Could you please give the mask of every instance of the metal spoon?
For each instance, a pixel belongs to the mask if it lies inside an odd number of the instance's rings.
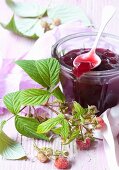
[[[95,51],[100,37],[103,31],[107,24],[110,20],[114,14],[116,10],[116,8],[110,5],[109,6],[105,6],[103,10],[102,15],[101,24],[97,35],[91,50],[88,52],[84,54],[82,54],[76,57],[73,62],[74,67],[78,67],[79,66],[81,62],[90,62],[92,66],[92,68],[94,68],[98,66],[101,62],[101,60],[99,56],[97,55]]]

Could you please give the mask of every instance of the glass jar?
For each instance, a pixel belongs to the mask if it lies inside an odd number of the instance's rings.
[[[61,63],[61,62],[60,58],[64,56],[66,53],[72,51],[70,50],[85,48],[91,48],[96,37],[97,33],[93,32],[89,33],[79,33],[71,35],[70,35],[59,40],[52,48],[52,56],[59,60],[61,64],[61,72],[60,77],[62,88],[68,102],[76,101],[80,103],[83,107],[87,107],[89,105],[95,105],[99,111],[99,114],[103,113],[106,109],[110,108],[118,104],[119,102],[119,67],[118,67],[114,69],[102,71],[92,71],[85,73],[80,77],[78,78],[74,76],[72,72],[72,68],[64,63]],[[119,37],[109,34],[103,33],[99,41],[97,48],[109,49],[110,50],[117,54],[119,54]]]

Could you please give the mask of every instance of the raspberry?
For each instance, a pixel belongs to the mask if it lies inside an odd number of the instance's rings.
[[[57,26],[61,25],[61,20],[59,18],[55,18],[53,21],[53,23],[56,27]]]
[[[49,159],[48,158],[44,153],[40,152],[38,152],[37,157],[39,161],[43,163],[48,162]]]
[[[44,27],[45,32],[50,30],[50,27],[49,23],[45,21],[41,21],[41,25],[43,29]]]
[[[80,139],[76,139],[76,143],[79,149],[82,150],[86,150],[90,148],[91,144],[91,139],[87,137],[84,141]]]
[[[97,117],[96,119],[98,123],[98,126],[97,124],[96,129],[100,129],[105,128],[106,125],[104,121],[101,117]]]
[[[62,156],[61,156],[56,159],[54,164],[56,168],[61,169],[65,169],[69,168],[69,161],[67,160],[68,159]]]

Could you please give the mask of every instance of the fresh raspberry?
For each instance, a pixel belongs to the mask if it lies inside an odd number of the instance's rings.
[[[76,139],[76,143],[79,149],[82,150],[86,150],[90,148],[91,144],[91,139],[87,137],[84,141],[80,139]]]
[[[98,126],[97,124],[96,129],[100,129],[105,128],[106,125],[104,121],[101,117],[97,117],[96,119],[98,123]]]
[[[68,159],[62,156],[61,156],[56,159],[54,164],[56,168],[61,169],[65,169],[69,168],[69,161],[67,160]]]
[[[59,18],[55,18],[53,21],[53,23],[56,27],[57,26],[61,25],[61,20]]]
[[[44,163],[49,161],[48,157],[43,153],[42,152],[38,152],[37,157],[40,162]]]

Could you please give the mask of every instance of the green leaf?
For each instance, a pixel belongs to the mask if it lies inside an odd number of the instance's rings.
[[[37,133],[47,133],[48,132],[57,125],[61,123],[64,118],[64,115],[63,114],[59,114],[56,118],[51,118],[39,125],[37,129]]]
[[[19,60],[16,62],[30,77],[34,80],[40,84],[44,87],[50,88],[52,85],[52,87],[56,85],[59,81],[60,66],[59,62],[56,59],[52,58],[48,58],[50,59],[36,60]]]
[[[34,106],[39,105],[44,103],[49,99],[50,95],[51,95],[49,91],[45,90],[37,89],[26,89],[28,90],[23,90],[21,94],[21,98],[19,99],[21,99],[21,103],[24,105],[30,105]]]
[[[64,145],[68,144],[74,140],[76,138],[77,138],[80,133],[79,130],[77,130],[73,132],[72,133],[69,139],[68,138],[64,144],[63,142]]]
[[[22,117],[20,116],[16,116],[15,119],[15,125],[18,132],[23,135],[30,138],[43,139],[49,141],[49,138],[44,134],[40,134],[36,133],[37,128],[39,124],[39,121],[33,118]]]
[[[52,93],[59,101],[64,102],[65,101],[65,97],[61,90],[59,86],[55,88]]]
[[[66,140],[69,134],[69,124],[67,120],[63,119],[63,121],[61,123],[62,126],[61,131],[61,135],[64,140]]]
[[[16,92],[10,93],[4,96],[4,101],[3,99],[4,103],[9,111],[14,114],[18,114],[20,110],[21,106],[20,98],[21,92],[21,91]]]
[[[80,104],[75,101],[73,103],[75,113],[74,116],[75,118],[79,119],[81,115],[85,114],[87,112],[87,108],[83,108]]]
[[[99,111],[96,106],[93,105],[89,106],[88,104],[87,113],[88,115],[90,112],[90,116],[91,114],[94,115],[99,112]]]
[[[0,122],[0,130],[1,132],[3,128],[7,121],[6,120],[2,120],[4,121]]]
[[[43,35],[44,34],[44,30],[41,25],[41,21],[39,19],[35,18],[34,19],[30,18],[21,18],[15,17],[13,16],[9,22],[10,23],[6,24],[1,23],[2,27],[4,27],[4,28],[13,32],[21,36],[27,37],[29,38],[36,39]]]
[[[86,15],[81,8],[77,6],[64,4],[65,5],[58,5],[52,8],[49,8],[47,12],[47,13],[50,19],[51,17],[51,19],[60,18],[61,20],[61,22],[62,24],[70,21],[77,20],[81,20],[86,26],[90,26],[91,25],[90,21]]]
[[[59,128],[53,128],[52,131],[53,132],[58,135],[61,135],[61,131],[62,127],[57,127]]]
[[[17,142],[13,140],[5,134],[3,130],[2,129],[1,127],[0,130],[1,128],[0,133],[0,155],[4,157],[6,159],[19,159],[25,157],[26,155],[21,145]]]
[[[69,131],[70,133],[69,129],[69,125],[67,120],[63,118],[61,122],[58,123],[62,125],[62,126],[57,128],[53,128],[52,131],[56,134],[60,135],[65,141],[69,135]]]
[[[45,7],[41,5],[40,7],[39,4],[33,2],[27,3],[29,2],[15,2],[11,0],[6,0],[6,2],[11,9],[13,10],[16,15],[23,17],[40,17],[44,15],[47,9],[47,6]]]

